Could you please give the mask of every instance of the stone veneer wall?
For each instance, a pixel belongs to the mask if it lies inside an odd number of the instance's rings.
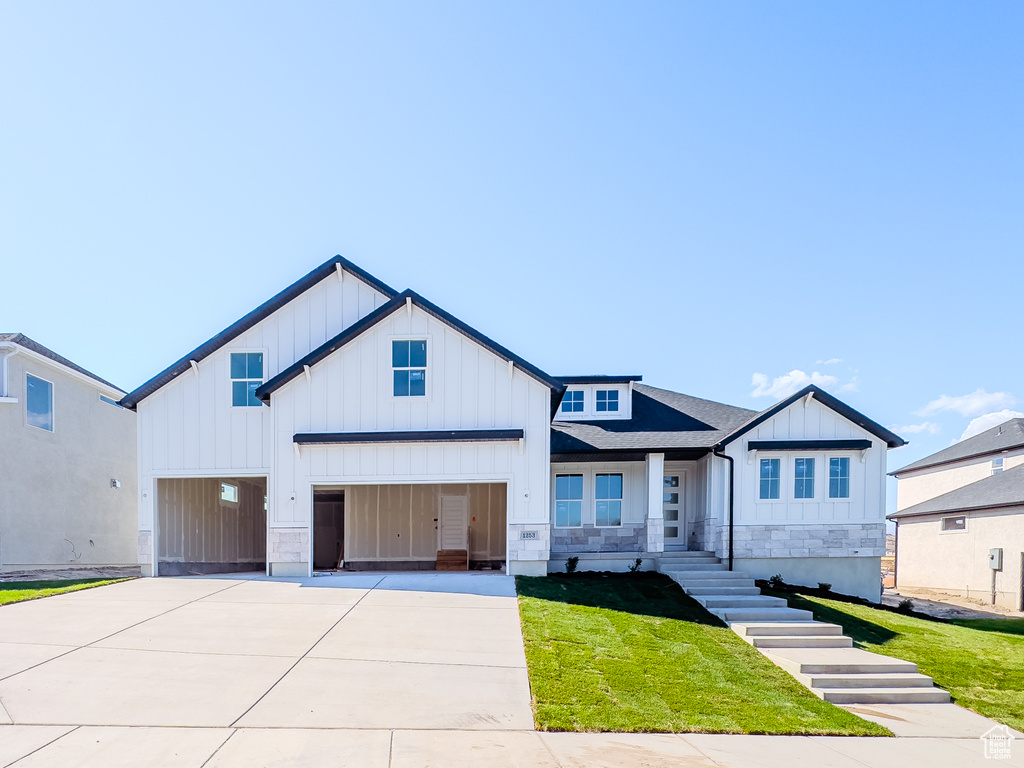
[[[153,535],[152,531],[139,530],[138,535],[138,542],[137,546],[138,562],[141,567],[142,576],[153,576]]]
[[[566,529],[551,527],[551,553],[587,552],[642,552],[647,550],[647,534],[646,525],[642,523],[637,525],[624,525],[612,528],[596,528],[592,526]]]
[[[551,548],[551,526],[546,523],[510,523],[508,527],[508,548],[506,556],[507,560],[547,561]],[[537,534],[536,538],[528,539],[523,539],[523,531],[528,531]]]
[[[307,528],[270,528],[269,533],[269,540],[268,563],[308,563],[310,550],[309,543],[309,532]]]
[[[766,525],[735,525],[734,530],[734,558],[759,558],[880,557],[885,554],[885,523],[845,523],[840,524]],[[728,556],[728,526],[719,526],[719,538],[716,554],[720,557]]]

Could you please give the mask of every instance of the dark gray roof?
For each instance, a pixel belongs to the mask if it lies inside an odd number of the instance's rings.
[[[889,515],[890,519],[919,516],[923,515],[1020,506],[1024,506],[1024,465],[1020,465],[985,478],[971,484]]]
[[[1014,418],[936,453],[921,459],[889,474],[896,476],[908,472],[952,463],[973,458],[977,458],[1018,448],[1024,447],[1024,418]]]
[[[906,441],[815,385],[809,385],[788,398],[757,414],[745,424],[739,427],[724,439],[723,443],[731,442],[809,394],[813,394],[814,398],[827,407],[885,442],[891,448],[906,446]]]
[[[551,454],[578,455],[599,451],[668,452],[697,449],[707,452],[727,435],[755,415],[753,411],[641,384],[634,384],[632,396],[632,419],[583,421],[555,421],[552,425]]]
[[[14,343],[75,371],[120,392],[124,391],[119,387],[99,377],[24,335],[19,333],[0,333],[0,341]]]
[[[138,403],[190,368],[190,361],[198,362],[212,354],[222,346],[243,333],[324,279],[335,273],[339,267],[391,299],[396,295],[396,291],[345,258],[338,255],[324,263],[183,357],[123,398],[120,403],[124,407],[135,409]]]

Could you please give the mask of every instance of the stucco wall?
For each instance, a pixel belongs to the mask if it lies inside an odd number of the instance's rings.
[[[897,587],[934,589],[981,599],[990,602],[992,593],[992,571],[989,567],[989,549],[999,547],[1003,548],[1003,570],[996,572],[996,603],[1016,610],[1021,609],[1021,561],[1024,551],[1024,507],[1001,511],[967,513],[967,529],[963,531],[941,531],[941,518],[957,515],[931,515],[919,518],[905,518],[899,522],[897,545]]]
[[[66,369],[25,351],[20,351],[8,361],[8,395],[19,402],[0,402],[0,570],[53,566],[134,565],[137,559],[136,490],[136,414],[98,400],[101,393],[116,398],[119,394],[91,381],[66,373]],[[53,383],[54,430],[50,432],[26,425],[25,380],[27,372]],[[121,488],[111,488],[112,478],[121,482]]]

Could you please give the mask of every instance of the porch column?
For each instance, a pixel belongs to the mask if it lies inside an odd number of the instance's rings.
[[[646,521],[647,539],[647,551],[653,553],[659,553],[664,551],[663,493],[665,455],[661,453],[648,453],[646,459],[647,509]]]

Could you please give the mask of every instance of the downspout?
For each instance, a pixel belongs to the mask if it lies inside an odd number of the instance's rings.
[[[0,390],[0,397],[8,397],[10,392],[9,387],[9,374],[8,363],[9,359],[18,354],[20,350],[19,346],[10,342],[0,342],[0,351],[6,351],[2,359],[2,365],[0,365],[0,386],[2,386],[2,390]]]
[[[729,515],[728,526],[729,536],[728,559],[728,570],[733,571],[734,551],[733,543],[734,535],[734,459],[726,454],[721,452],[721,444],[712,447],[712,454],[729,462]]]

